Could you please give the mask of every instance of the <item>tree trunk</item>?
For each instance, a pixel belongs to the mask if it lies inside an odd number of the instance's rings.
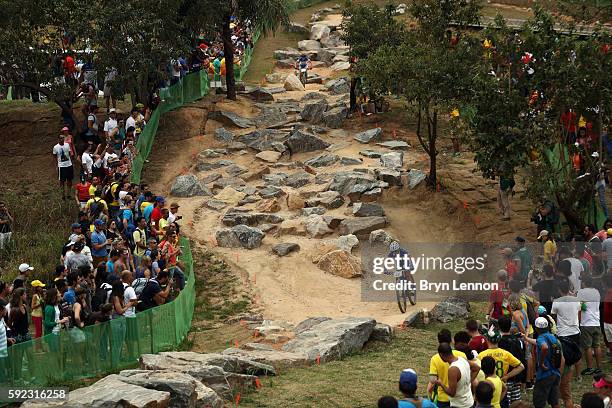
[[[227,98],[231,100],[237,100],[236,91],[234,69],[234,47],[231,40],[230,17],[228,13],[224,21],[222,29],[222,37],[224,48],[224,53],[226,73]]]
[[[432,118],[427,117],[428,123],[429,150],[430,164],[430,171],[428,179],[428,182],[431,187],[435,189],[437,185],[437,152],[436,148],[437,130],[437,110],[434,110]]]

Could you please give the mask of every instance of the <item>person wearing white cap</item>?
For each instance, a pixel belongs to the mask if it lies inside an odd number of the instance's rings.
[[[537,240],[544,243],[544,249],[543,254],[544,258],[544,262],[548,264],[554,265],[557,248],[556,244],[551,234],[546,230],[541,230],[537,238]]]
[[[34,268],[30,266],[30,265],[26,263],[22,263],[19,267],[19,274],[15,279],[13,282],[13,290],[14,290],[20,287],[25,287],[25,283],[27,282],[28,275],[30,271],[34,270]]]
[[[533,393],[533,405],[537,408],[544,408],[548,404],[554,408],[559,408],[560,380],[561,374],[564,364],[560,341],[553,335],[549,331],[549,327],[548,320],[544,317],[538,317],[534,323],[536,332],[538,335],[536,340],[524,337],[528,342],[535,343],[536,347],[537,362],[536,375]]]
[[[115,108],[111,108],[109,111],[109,115],[108,119],[104,123],[104,131],[107,141],[112,141],[114,136],[119,130],[117,120],[117,113]]]

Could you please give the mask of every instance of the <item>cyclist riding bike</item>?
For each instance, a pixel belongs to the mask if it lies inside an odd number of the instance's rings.
[[[305,86],[307,82],[307,73],[309,69],[311,69],[312,64],[309,58],[306,54],[302,54],[296,61],[295,67],[299,74],[299,77],[301,81]]]
[[[395,290],[399,308],[402,313],[405,313],[407,306],[407,299],[412,305],[416,304],[416,288],[412,272],[414,268],[409,252],[402,248],[397,240],[390,243],[388,256],[386,257],[394,259],[394,272],[386,271],[385,274],[393,274],[397,283],[402,285],[397,285]]]

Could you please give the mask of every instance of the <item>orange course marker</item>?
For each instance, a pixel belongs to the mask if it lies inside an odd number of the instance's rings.
[[[236,408],[239,404],[241,397],[241,395],[239,394],[237,394],[234,401],[235,403]]]
[[[321,359],[320,355],[317,355],[316,360],[316,364],[319,365],[320,365],[320,359]]]
[[[466,201],[463,201],[463,207],[464,209],[468,209],[469,205]]]
[[[239,344],[237,340],[234,340],[234,345],[237,349],[239,346]]]
[[[262,385],[260,380],[258,379],[260,378],[256,378],[255,381],[255,387],[258,389],[262,388]]]

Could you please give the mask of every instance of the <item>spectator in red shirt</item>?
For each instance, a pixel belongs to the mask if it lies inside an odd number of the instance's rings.
[[[503,309],[502,307],[503,303],[507,297],[507,292],[506,287],[508,280],[508,275],[507,271],[502,269],[498,271],[497,276],[497,280],[498,288],[492,291],[489,298],[489,303],[487,311],[487,315],[492,319],[498,319],[503,316]]]
[[[75,197],[77,204],[82,212],[85,208],[87,203],[90,198],[90,192],[89,190],[91,186],[90,182],[86,180],[83,175],[80,182],[75,187]]]
[[[162,217],[162,210],[165,205],[165,199],[161,196],[157,196],[154,203],[154,207],[151,213],[150,219],[150,223],[152,230],[153,235],[159,235],[158,226],[159,221]]]
[[[475,351],[479,353],[487,349],[488,347],[485,337],[480,334],[479,329],[479,324],[475,319],[471,319],[467,321],[465,326],[466,330],[471,337],[471,339],[468,344],[469,349]]]

